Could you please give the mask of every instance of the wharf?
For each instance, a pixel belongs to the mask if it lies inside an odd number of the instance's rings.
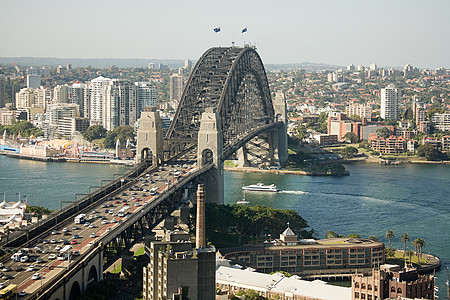
[[[14,158],[31,160],[49,162],[66,162],[66,158],[64,157],[48,157],[38,156],[26,155],[9,151],[0,151],[0,155],[5,155],[5,156]]]
[[[299,170],[295,170],[275,169],[276,170],[268,169],[270,170],[248,167],[224,167],[225,172],[226,171],[249,172],[260,173],[283,174],[303,175],[310,176],[347,176],[350,174],[348,170],[346,170],[338,172],[334,172],[330,173],[326,171],[318,171],[308,172]]]

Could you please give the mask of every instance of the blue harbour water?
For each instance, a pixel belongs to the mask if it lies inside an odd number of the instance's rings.
[[[395,237],[392,243],[394,247],[403,248],[400,237],[405,232],[410,235],[410,242],[420,236],[427,242],[424,252],[439,256],[444,263],[450,262],[450,166],[442,165],[416,165],[382,166],[371,164],[353,164],[347,166],[351,176],[335,177],[318,177],[259,173],[225,172],[225,202],[230,204],[235,203],[243,198],[242,186],[260,182],[277,185],[283,192],[277,193],[267,193],[245,192],[245,198],[251,205],[262,204],[276,208],[296,210],[322,239],[329,229],[344,235],[357,233],[364,237],[374,235],[386,243],[385,232],[389,229],[394,231]],[[8,202],[17,199],[17,192],[27,195],[28,201],[31,205],[39,205],[54,209],[59,208],[62,201],[72,201],[75,193],[87,193],[90,186],[99,186],[102,179],[112,179],[113,175],[126,171],[125,167],[106,165],[66,163],[49,163],[21,160],[0,156],[0,192],[6,192]],[[437,284],[440,288],[440,297],[445,298],[445,265],[437,275]],[[409,242],[409,248],[414,249]]]

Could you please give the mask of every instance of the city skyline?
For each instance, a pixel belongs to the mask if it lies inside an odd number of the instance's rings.
[[[32,1],[8,2],[0,4],[2,11],[8,12],[0,21],[0,38],[3,42],[0,51],[0,57],[43,57],[120,58],[197,59],[208,48],[218,46],[230,46],[233,41],[240,47],[246,42],[256,46],[265,64],[279,64],[308,62],[341,65],[367,65],[375,63],[381,66],[402,66],[408,63],[420,67],[450,67],[450,58],[445,54],[450,42],[445,37],[450,27],[450,22],[445,14],[449,11],[450,2],[442,0],[429,2],[411,1],[364,1],[348,0],[336,2],[328,0],[311,2],[305,1],[284,1],[273,4],[252,1],[246,2],[230,1],[212,4],[203,0],[192,3],[177,1],[168,3],[135,1],[125,6],[119,1],[89,1],[82,0],[75,3],[56,1],[36,2]],[[222,31],[214,33],[213,29],[220,26]],[[249,31],[241,33],[246,26]]]

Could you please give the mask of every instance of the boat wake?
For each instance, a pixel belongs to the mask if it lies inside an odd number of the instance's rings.
[[[295,194],[305,194],[309,192],[301,191],[286,191],[282,190],[278,192],[280,193]]]

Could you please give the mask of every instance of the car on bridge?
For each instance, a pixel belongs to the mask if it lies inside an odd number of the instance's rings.
[[[56,254],[50,254],[48,257],[48,259],[52,260],[56,259]]]
[[[33,274],[31,278],[32,280],[36,280],[40,279],[41,275],[40,277],[40,273],[36,273],[34,274]]]

